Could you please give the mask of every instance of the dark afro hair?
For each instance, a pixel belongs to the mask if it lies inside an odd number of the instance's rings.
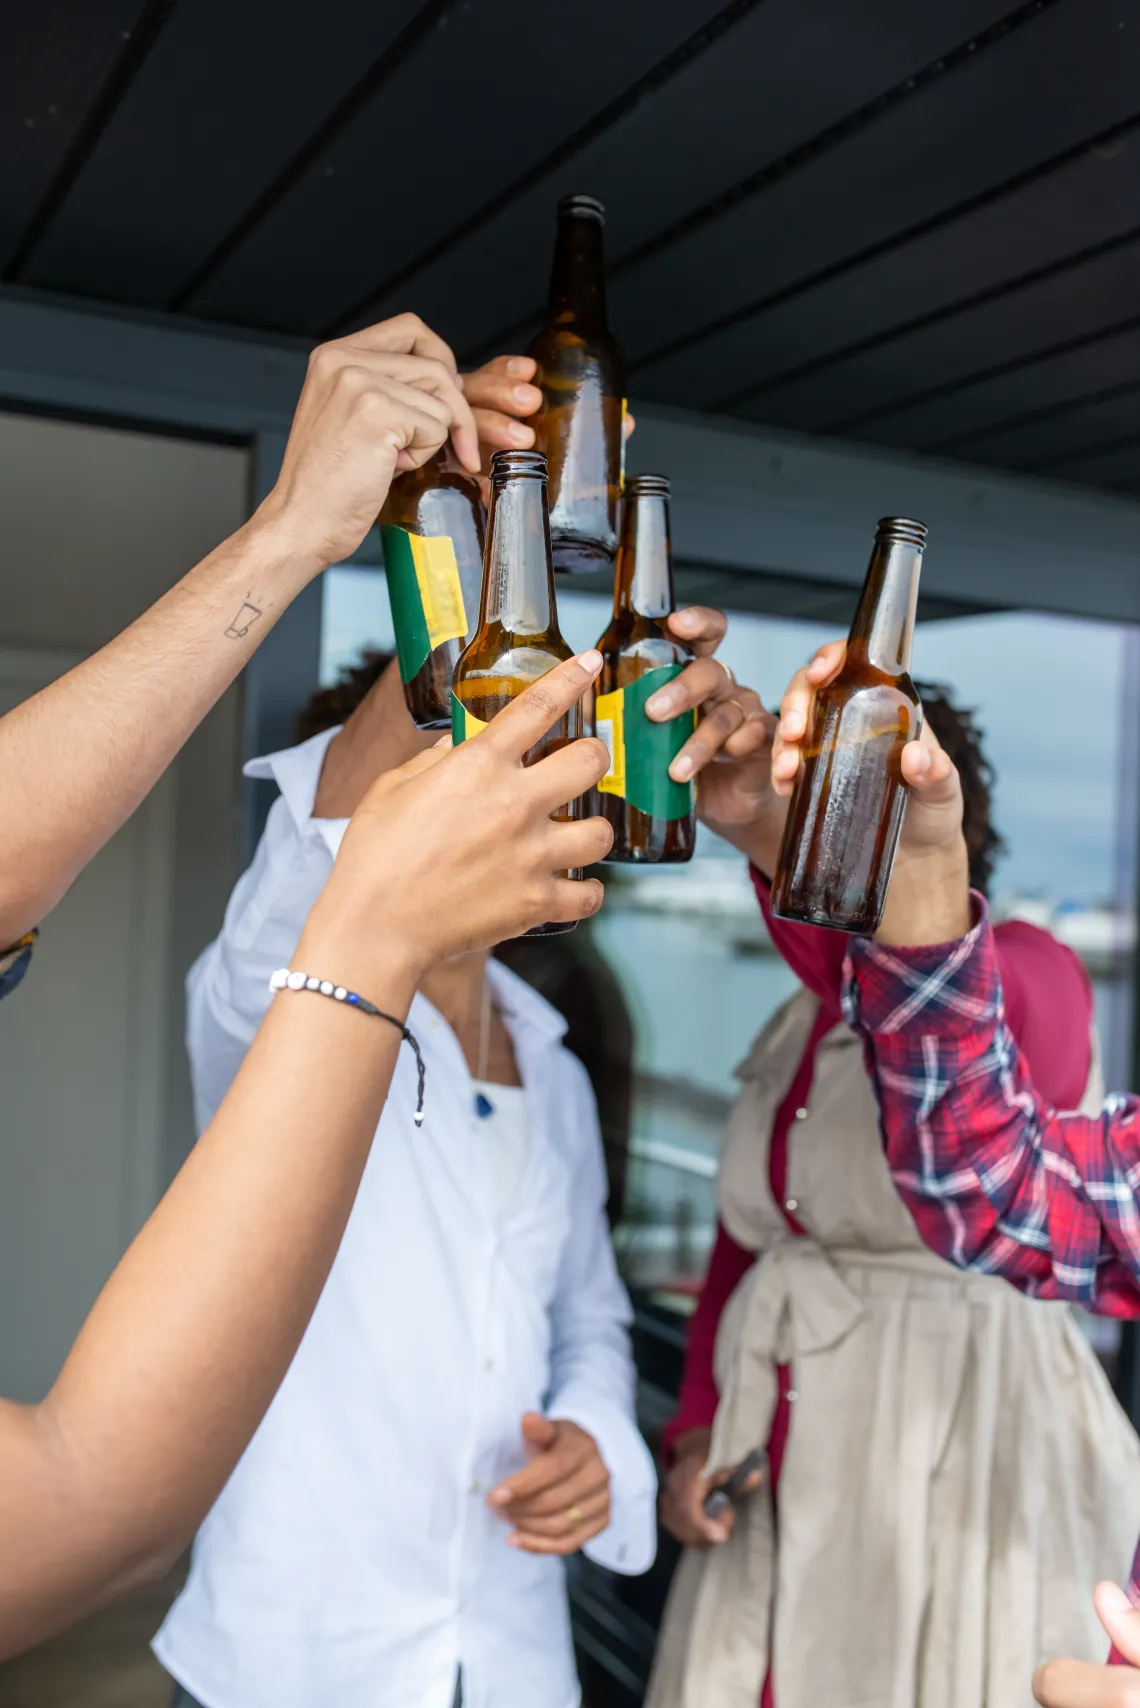
[[[300,710],[294,724],[295,741],[302,742],[345,723],[365,698],[393,659],[394,654],[374,649],[367,649],[362,652],[359,664],[344,667],[336,683],[329,687],[317,690]]]

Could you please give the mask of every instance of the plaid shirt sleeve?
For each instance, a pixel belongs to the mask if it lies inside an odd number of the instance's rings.
[[[1006,1023],[994,941],[981,897],[975,897],[976,922],[967,937],[947,945],[900,949],[856,938],[849,949],[844,974],[845,1017],[865,1034],[879,1100],[881,1123],[892,1176],[926,1244],[959,1267],[1000,1275],[1037,1297],[1066,1299],[1105,1315],[1140,1315],[1140,1103],[1134,1098],[1111,1098],[1096,1118],[1057,1113],[1040,1099]]]

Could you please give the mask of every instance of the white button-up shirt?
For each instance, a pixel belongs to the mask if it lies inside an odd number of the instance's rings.
[[[409,1015],[427,1064],[424,1127],[414,1127],[415,1061],[405,1045],[338,1256],[297,1355],[260,1428],[197,1537],[189,1580],[154,1642],[159,1659],[207,1708],[451,1708],[457,1668],[463,1666],[465,1708],[568,1708],[579,1702],[562,1561],[507,1547],[508,1525],[485,1507],[486,1491],[525,1462],[519,1422],[527,1409],[574,1421],[594,1437],[611,1476],[612,1524],[585,1549],[598,1564],[628,1574],[647,1570],[655,1552],[655,1469],[635,1425],[629,1303],[616,1273],[605,1216],[606,1182],[594,1099],[585,1071],[561,1042],[565,1023],[538,994],[495,962],[489,971],[526,1090],[529,1154],[513,1205],[503,1215],[462,1049],[443,1017],[419,994]],[[253,863],[234,890],[221,935],[190,971],[188,1031],[198,1122],[205,1125],[221,1101],[267,1007],[269,973],[290,963],[305,917],[328,876],[345,824],[310,816],[328,734],[246,768],[281,788]],[[379,1024],[349,1013],[345,1025]]]

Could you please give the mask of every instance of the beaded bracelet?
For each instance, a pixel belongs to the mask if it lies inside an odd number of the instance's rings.
[[[285,968],[274,971],[268,982],[268,989],[274,993],[284,990],[313,992],[356,1008],[370,1016],[384,1020],[395,1027],[414,1052],[418,1074],[417,1103],[414,1120],[417,1126],[422,1126],[426,1070],[420,1046],[412,1031],[396,1017],[381,1010],[361,995],[329,981]]]

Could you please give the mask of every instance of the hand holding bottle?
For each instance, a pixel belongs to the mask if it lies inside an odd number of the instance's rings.
[[[597,880],[570,881],[565,871],[593,865],[607,854],[613,834],[603,819],[555,821],[551,814],[592,787],[603,774],[608,758],[603,744],[591,739],[576,740],[524,766],[552,724],[575,707],[600,670],[600,655],[590,651],[559,664],[509,703],[478,735],[449,752],[447,739],[379,779],[366,794],[348,827],[330,880],[314,908],[297,951],[297,964],[318,967],[322,974],[368,997],[379,956],[387,968],[398,958],[414,982],[437,961],[516,936],[546,921],[573,922],[591,915],[601,906],[603,887]]]
[[[404,314],[313,350],[277,482],[254,519],[259,525],[287,538],[292,549],[310,557],[314,573],[353,554],[373,524],[395,473],[421,467],[450,437],[460,463],[474,474],[479,468],[477,429],[451,349],[414,314]]]
[[[883,942],[910,945],[945,942],[965,934],[970,925],[968,860],[963,832],[963,800],[959,774],[929,725],[924,724],[919,738],[902,747],[899,769],[910,792],[886,900],[876,936]],[[816,694],[837,678],[846,660],[847,642],[840,640],[821,646],[809,664],[796,672],[783,697],[771,755],[772,792],[787,804],[802,766],[802,746],[811,722]]]
[[[957,772],[929,725],[925,724],[918,739],[904,745],[900,759],[903,778],[912,791],[900,838],[899,857],[907,850],[936,849],[954,841],[961,833],[962,795]],[[835,640],[819,648],[808,665],[796,671],[781,700],[779,718],[775,725],[771,756],[772,790],[779,797],[790,798],[802,764],[802,745],[811,721],[812,710],[817,692],[837,678],[847,657],[847,640]]]

